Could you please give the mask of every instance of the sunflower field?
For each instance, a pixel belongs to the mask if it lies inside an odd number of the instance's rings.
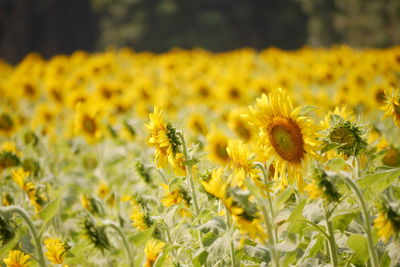
[[[127,48],[90,54],[82,51],[45,60],[40,55],[31,53],[15,66],[0,61],[0,266],[130,266],[275,266],[400,266],[400,47],[357,50],[344,45],[325,49],[303,48],[292,52],[271,48],[260,51],[245,49],[215,54],[204,50],[173,50],[164,53],[136,52]]]

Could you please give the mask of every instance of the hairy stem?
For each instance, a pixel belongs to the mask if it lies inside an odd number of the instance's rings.
[[[105,225],[108,226],[116,231],[121,238],[123,242],[123,244],[127,258],[128,258],[129,265],[130,267],[134,267],[134,263],[133,256],[130,249],[129,243],[125,235],[119,227],[113,222],[105,222]]]
[[[363,220],[365,231],[367,236],[368,248],[370,254],[372,267],[377,267],[379,266],[378,257],[374,246],[371,229],[371,224],[368,209],[363,195],[361,191],[351,178],[345,177],[344,181],[345,181],[348,186],[352,189],[356,196],[361,207],[361,209]],[[356,170],[356,174],[360,171]]]
[[[336,244],[334,236],[334,231],[332,223],[329,216],[327,207],[324,204],[324,215],[327,228],[329,235],[328,241],[330,254],[331,258],[331,262],[334,267],[340,266],[339,265],[338,256]]]
[[[0,212],[5,213],[16,213],[21,216],[28,226],[34,240],[38,256],[38,260],[40,267],[45,267],[46,263],[42,248],[41,241],[38,233],[36,229],[32,220],[26,211],[22,208],[18,206],[10,206],[6,207],[2,207],[0,208]]]
[[[235,267],[236,265],[235,258],[234,243],[233,239],[232,232],[231,233],[230,247],[230,251],[231,263],[232,267]],[[231,218],[228,208],[225,206],[226,219],[229,230],[229,231],[232,231],[232,227]]]

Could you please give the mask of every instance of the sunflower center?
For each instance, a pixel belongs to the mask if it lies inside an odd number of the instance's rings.
[[[9,116],[7,114],[3,113],[4,114],[0,114],[0,129],[3,130],[7,131],[11,130],[13,126],[13,122]]]
[[[301,131],[299,127],[295,122],[288,118],[278,117],[273,119],[268,128],[269,132],[269,136],[270,142],[273,147],[278,155],[284,159],[290,162],[297,163],[303,159],[304,155],[304,144],[303,137]]]
[[[384,90],[380,89],[376,92],[375,97],[376,101],[381,104],[385,102],[386,99],[385,95]]]
[[[330,137],[331,141],[336,143],[343,144],[344,149],[345,148],[349,148],[353,147],[356,141],[356,138],[352,130],[347,128],[343,126],[344,127],[341,127],[334,129],[330,135]]]
[[[227,146],[225,143],[218,143],[217,145],[216,143],[215,149],[215,153],[219,158],[223,160],[227,160],[229,157],[229,156],[226,150]]]
[[[241,122],[239,122],[239,123],[235,128],[236,133],[242,138],[246,140],[249,140],[251,137],[251,131]]]
[[[84,131],[92,135],[96,132],[97,128],[96,122],[91,118],[88,116],[84,116],[82,124],[82,129],[83,127]]]

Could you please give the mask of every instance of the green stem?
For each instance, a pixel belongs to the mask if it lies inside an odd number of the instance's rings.
[[[230,249],[230,254],[232,267],[234,267],[236,266],[235,257],[234,244],[232,234],[232,232],[231,232]],[[228,225],[229,230],[232,231],[232,228],[231,217],[228,209],[225,205],[226,220]]]
[[[269,241],[270,239],[270,245],[271,253],[274,264],[275,267],[279,267],[279,258],[278,254],[276,250],[276,244],[273,232],[273,226],[269,217],[266,209],[264,205],[260,205],[263,203],[259,203],[263,217],[264,221],[266,225],[268,236]]]
[[[185,165],[185,167],[189,184],[193,201],[194,212],[196,216],[199,215],[200,211],[196,194],[194,182],[193,180],[191,167],[187,165]],[[178,134],[181,140],[183,149],[184,156],[186,163],[189,159],[190,161],[185,140],[183,133],[179,130]],[[197,231],[199,242],[200,247],[203,248],[202,237],[201,231],[199,230]],[[206,260],[205,265],[206,267],[208,266],[207,262]]]
[[[271,196],[269,191],[267,189],[267,202],[270,213],[270,221],[273,222],[275,221],[275,214]],[[257,163],[256,165],[262,172],[265,185],[268,186],[268,181],[269,183],[268,177],[268,173],[264,165]],[[277,231],[272,226],[272,234],[271,238],[273,239],[273,243],[276,245],[278,242]],[[280,257],[278,256],[277,256],[278,258]]]
[[[168,184],[168,181],[162,171],[155,167],[153,167],[162,179],[165,184]]]
[[[329,235],[318,225],[308,220],[304,219],[299,219],[301,220],[296,220],[294,221],[299,221],[307,223],[316,228],[319,232],[323,234],[327,241],[328,239],[329,241]]]
[[[195,215],[198,215],[199,213],[199,207],[195,190],[194,182],[193,179],[191,169],[188,165],[185,165],[186,170],[192,196],[193,200]],[[183,150],[185,161],[187,161],[189,160],[189,156],[188,154],[186,145],[184,137],[182,132],[180,132],[178,133],[181,139],[182,143]]]
[[[324,214],[328,232],[329,233],[328,237],[329,235],[328,241],[331,259],[331,262],[334,267],[339,266],[338,256],[336,244],[334,235],[334,231],[333,227],[332,222],[328,213],[327,207],[324,207]]]
[[[122,240],[126,255],[128,259],[129,265],[130,267],[134,267],[134,262],[132,254],[130,248],[129,243],[125,235],[122,231],[114,222],[107,221],[103,223],[105,224],[105,225],[110,227],[116,231],[118,233]]]
[[[374,246],[371,229],[371,225],[369,215],[368,209],[363,195],[359,188],[358,187],[351,178],[345,177],[344,180],[351,189],[352,189],[356,196],[360,204],[362,213],[364,226],[366,233],[367,237],[368,247],[371,259],[371,263],[373,267],[379,267],[378,258]]]
[[[354,169],[356,176],[356,177],[360,177],[361,176],[360,161],[359,157],[354,157],[355,163],[355,171]]]
[[[24,209],[18,206],[9,206],[7,207],[1,207],[0,210],[1,213],[16,213],[22,217],[28,226],[29,229],[33,237],[35,244],[38,256],[39,261],[39,265],[42,267],[46,267],[46,263],[42,248],[41,241],[38,233],[31,218],[30,217]]]

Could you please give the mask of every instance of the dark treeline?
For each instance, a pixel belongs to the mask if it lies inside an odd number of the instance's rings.
[[[336,0],[183,0],[0,0],[0,57],[15,64],[30,52],[38,52],[47,58],[58,53],[70,53],[78,49],[93,51],[112,46],[116,47],[129,46],[139,50],[148,50],[161,53],[174,47],[190,48],[199,47],[214,51],[222,51],[249,46],[258,49],[275,46],[285,49],[295,49],[307,44],[315,46],[328,46],[339,43],[346,43],[356,47],[386,47],[400,43],[400,0],[356,0],[350,1]]]

